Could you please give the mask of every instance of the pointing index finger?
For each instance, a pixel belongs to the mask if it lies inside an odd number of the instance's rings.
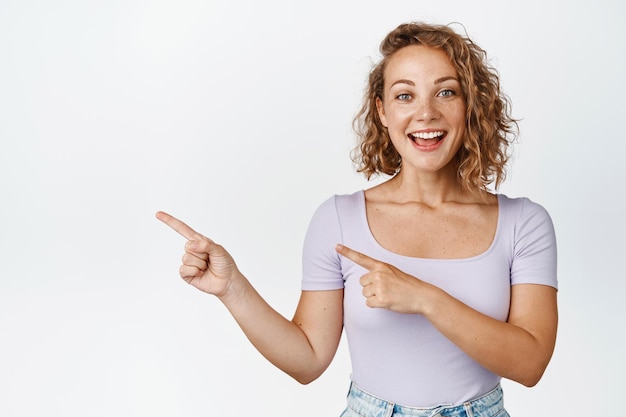
[[[366,255],[340,244],[339,243],[336,247],[337,252],[361,266],[370,271],[376,268],[381,262]]]
[[[165,212],[160,211],[156,213],[156,217],[175,231],[184,237],[189,240],[199,240],[205,237],[203,236],[187,225],[187,224]]]

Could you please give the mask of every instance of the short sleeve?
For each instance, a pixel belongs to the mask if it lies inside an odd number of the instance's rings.
[[[557,252],[555,231],[551,218],[546,210],[540,205],[524,197],[521,206],[515,228],[514,256],[511,268],[511,284],[541,284],[558,288],[557,275]]]
[[[308,227],[303,247],[302,270],[302,277],[301,290],[331,290],[342,289],[344,284],[339,255],[335,250],[335,245],[342,242],[341,230],[335,202],[336,196],[333,196],[321,204],[315,212]]]

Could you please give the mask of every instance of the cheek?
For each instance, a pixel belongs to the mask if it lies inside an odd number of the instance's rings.
[[[396,128],[404,129],[408,123],[410,123],[413,117],[413,113],[410,109],[399,106],[394,108],[393,106],[387,108],[385,114],[385,126],[391,129]]]
[[[461,124],[466,125],[467,115],[467,109],[466,105],[464,103],[457,105],[456,111],[457,117]]]
[[[465,131],[467,124],[467,118],[466,113],[465,106],[456,106],[447,108],[448,120],[457,130]]]

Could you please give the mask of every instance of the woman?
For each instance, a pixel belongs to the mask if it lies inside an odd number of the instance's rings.
[[[555,343],[557,324],[555,235],[549,215],[542,207],[525,198],[513,199],[488,191],[489,184],[499,185],[504,179],[510,139],[515,135],[516,122],[510,117],[507,98],[501,93],[497,73],[486,64],[485,52],[471,41],[445,26],[412,23],[399,26],[381,42],[382,60],[372,69],[364,103],[354,123],[361,140],[354,156],[366,177],[382,173],[392,177],[379,185],[353,194],[333,196],[320,206],[313,217],[304,244],[302,294],[292,321],[280,316],[261,297],[237,268],[227,250],[161,211],[156,216],[188,239],[180,275],[190,284],[217,297],[225,304],[252,343],[267,359],[304,385],[319,377],[330,364],[345,327],[353,366],[352,381],[344,416],[506,416],[499,382],[502,376],[531,387],[539,381],[551,357]]]

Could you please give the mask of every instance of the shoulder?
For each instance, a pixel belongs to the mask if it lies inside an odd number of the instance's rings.
[[[519,197],[511,198],[504,194],[497,194],[498,201],[504,214],[516,223],[531,221],[543,223],[544,222],[552,224],[551,218],[545,207],[527,197]]]
[[[502,206],[501,212],[505,222],[509,222],[506,228],[510,233],[513,244],[514,261],[511,270],[511,284],[527,283],[548,285],[557,288],[557,254],[555,230],[549,213],[542,205],[535,202],[526,197],[512,198],[499,194],[499,201]]]
[[[533,201],[526,197],[510,198],[502,194],[498,194],[499,202],[501,206],[502,223],[512,232],[516,246],[538,240],[542,240],[553,244],[555,240],[555,232],[552,220],[547,210],[540,204]]]
[[[354,209],[361,206],[364,201],[364,192],[360,190],[350,194],[335,194],[329,197],[320,204],[316,210],[314,216],[315,217],[337,216],[339,212]]]

